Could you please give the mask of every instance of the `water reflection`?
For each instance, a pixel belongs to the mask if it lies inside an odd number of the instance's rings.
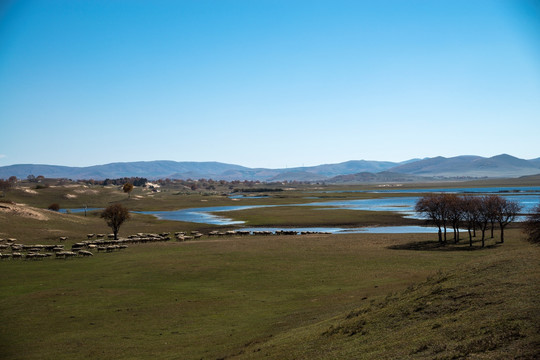
[[[142,211],[137,213],[153,215],[159,219],[208,224],[217,225],[236,225],[246,223],[243,221],[238,221],[214,214],[221,212],[243,210],[254,208],[269,207],[273,207],[277,205],[248,205],[246,206],[225,206],[213,207],[195,208],[166,211]]]

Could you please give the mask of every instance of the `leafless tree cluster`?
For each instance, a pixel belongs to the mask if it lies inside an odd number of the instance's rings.
[[[522,208],[518,203],[497,195],[488,195],[482,196],[447,194],[429,194],[419,199],[416,204],[415,211],[430,221],[438,227],[438,238],[440,243],[444,244],[447,240],[447,228],[451,227],[453,231],[453,236],[455,243],[459,242],[459,228],[467,229],[469,237],[469,243],[472,247],[472,240],[476,235],[476,229],[480,230],[481,234],[482,247],[485,247],[485,234],[488,227],[491,227],[491,238],[493,238],[493,231],[496,223],[499,225],[500,233],[500,241],[504,243],[504,230],[508,224],[514,221]]]
[[[141,177],[125,177],[121,178],[111,179],[108,178],[104,180],[88,179],[83,179],[77,180],[78,183],[90,185],[104,185],[102,186],[111,185],[124,185],[125,183],[129,183],[135,186],[143,187],[148,183],[148,179]]]

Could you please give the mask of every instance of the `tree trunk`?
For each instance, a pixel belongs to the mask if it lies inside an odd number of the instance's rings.
[[[481,237],[482,243],[482,247],[485,247],[485,229],[480,230],[482,231],[482,239]]]
[[[491,234],[490,238],[494,238],[494,223],[491,223]]]
[[[469,240],[470,245],[472,248],[472,235],[471,230],[472,229],[468,228]]]
[[[445,224],[444,226],[444,240],[445,244],[447,240],[447,229]]]
[[[504,243],[504,227],[501,223],[500,228],[500,239],[501,237],[500,242],[503,243]]]

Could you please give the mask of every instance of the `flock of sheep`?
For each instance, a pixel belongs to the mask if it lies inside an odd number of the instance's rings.
[[[100,251],[110,252],[127,248],[127,245],[119,243],[112,243],[112,241],[119,242],[121,240],[105,240],[101,243],[100,240],[92,241],[85,241],[71,245],[71,249],[67,250],[64,244],[44,245],[39,244],[29,245],[16,243],[16,239],[11,238],[9,239],[0,239],[0,259],[4,260],[9,259],[15,259],[38,260],[46,258],[54,257],[58,259],[64,259],[78,257],[89,257],[94,255],[90,250],[93,249]],[[59,241],[66,241],[68,237],[60,237]]]
[[[87,240],[72,244],[70,250],[66,250],[64,244],[44,245],[37,244],[29,245],[16,243],[17,239],[12,238],[4,239],[0,239],[0,260],[13,259],[18,259],[37,260],[52,257],[59,259],[64,259],[78,257],[89,257],[94,255],[93,251],[108,253],[128,248],[128,244],[139,244],[143,243],[167,241],[171,240],[171,236],[169,232],[156,234],[150,234],[138,233],[134,235],[129,235],[127,238],[115,239],[113,234],[87,234]],[[325,232],[306,231],[300,232],[292,230],[264,231],[231,230],[222,232],[218,231],[211,231],[206,235],[210,237],[258,235],[294,235],[317,234],[329,234]],[[178,241],[187,241],[201,238],[204,235],[198,231],[191,231],[189,235],[185,232],[174,232],[174,238]],[[59,241],[64,242],[69,238],[60,236]]]
[[[278,230],[274,232],[267,230],[261,231],[236,230],[227,231],[223,232],[213,231],[208,234],[210,236],[215,236],[238,235],[296,235],[319,234],[331,234],[330,232],[310,231],[301,231],[301,232],[294,230]]]
[[[63,244],[45,245],[36,244],[32,245],[20,244],[16,243],[16,239],[11,238],[9,239],[0,239],[0,252],[0,259],[23,259],[34,260],[52,257],[54,253],[57,257],[73,257],[78,255],[75,251],[66,251]],[[8,250],[11,252],[6,252]]]

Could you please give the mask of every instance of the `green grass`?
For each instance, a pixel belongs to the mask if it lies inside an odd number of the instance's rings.
[[[539,248],[531,245],[515,243],[503,251],[493,251],[480,259],[474,259],[448,271],[440,271],[423,282],[411,285],[407,289],[390,293],[382,299],[365,300],[361,306],[344,315],[280,334],[273,338],[248,347],[235,358],[242,359],[272,358],[289,359],[409,359],[537,359],[540,354],[540,301],[537,296],[540,289]]]
[[[510,236],[505,246],[482,251],[429,251],[389,250],[388,246],[430,239],[428,235],[345,235],[236,238],[185,243],[166,243],[132,246],[124,252],[100,254],[88,259],[29,261],[4,261],[0,263],[2,274],[0,298],[3,325],[0,330],[0,345],[5,359],[56,359],[105,357],[110,359],[153,358],[212,359],[241,353],[253,347],[320,323],[330,326],[329,319],[349,312],[364,302],[382,302],[386,294],[398,291],[441,270],[445,271],[471,263],[481,263],[492,256],[524,245]],[[295,347],[294,343],[277,346],[275,358],[284,358]]]
[[[525,360],[538,353],[538,320],[539,248],[523,242],[518,228],[508,230],[505,244],[497,245],[497,238],[487,240],[487,248],[481,250],[477,241],[471,250],[467,240],[441,248],[433,245],[437,234],[372,235],[368,234],[210,238],[184,243],[174,242],[134,245],[121,252],[97,253],[91,258],[34,261],[0,260],[0,359],[167,359],[268,358],[279,359],[346,358],[512,358],[521,354]],[[117,188],[48,187],[34,194],[17,190],[11,190],[6,198],[44,208],[52,202],[59,202],[63,208],[87,205],[99,208],[117,200],[140,210],[161,210],[187,207],[252,204],[289,204],[304,201],[313,187],[281,192],[269,198],[233,200],[225,196],[193,194],[181,195],[174,189],[153,195],[136,188],[130,199]],[[56,243],[59,236],[69,236],[68,244],[85,239],[85,233],[110,233],[97,211],[87,215],[62,214],[41,210],[45,218],[0,213],[0,237],[17,237],[21,243]],[[248,226],[353,226],[379,224],[403,224],[401,217],[390,213],[341,210],[323,211],[310,207],[290,206],[231,212],[228,216],[249,221]],[[134,214],[133,218],[121,227],[120,234],[190,230],[212,231],[216,226],[156,220],[153,216]],[[342,193],[321,195],[328,198],[374,196]]]

